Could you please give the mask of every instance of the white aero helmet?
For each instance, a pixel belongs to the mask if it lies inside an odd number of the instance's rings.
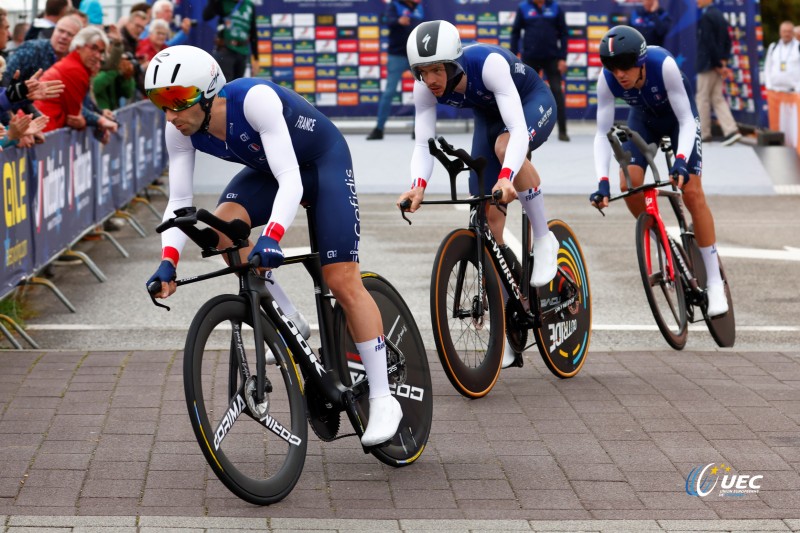
[[[451,92],[463,74],[463,69],[457,60],[462,56],[462,48],[460,36],[456,27],[449,22],[442,20],[423,22],[415,28],[409,36],[406,47],[409,64],[416,78],[423,82],[420,71],[416,68],[439,63],[443,63],[448,75],[448,81],[446,92]]]
[[[217,62],[210,54],[199,48],[186,45],[170,46],[160,52],[150,61],[146,71],[144,83],[146,96],[160,109],[165,110],[181,111],[201,102],[212,100],[225,85],[226,80]]]

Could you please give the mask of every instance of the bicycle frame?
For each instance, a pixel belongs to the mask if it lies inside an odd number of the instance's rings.
[[[608,200],[613,201],[640,193],[644,194],[645,212],[654,218],[663,241],[671,245],[665,249],[667,272],[670,281],[674,280],[676,275],[681,275],[695,302],[702,299],[702,293],[693,274],[676,242],[667,233],[659,208],[657,200],[659,196],[667,197],[677,219],[683,247],[688,246],[685,241],[688,230],[681,200],[682,193],[668,181],[661,180],[654,158],[659,148],[654,144],[648,145],[638,132],[631,130],[628,126],[613,126],[607,134],[614,154],[619,164],[627,185],[627,191]],[[634,187],[628,170],[632,154],[623,150],[621,143],[629,139],[640,150],[653,174],[654,182]],[[668,139],[661,139],[660,148],[665,154],[667,169],[672,167],[672,153],[671,144]],[[646,260],[651,266],[650,250],[648,246]],[[673,190],[666,190],[662,188],[671,185]]]
[[[489,256],[500,275],[500,280],[510,298],[514,299],[525,312],[529,328],[540,327],[542,317],[549,317],[572,305],[577,300],[577,291],[557,307],[542,312],[536,290],[522,280],[528,280],[531,274],[529,266],[530,247],[529,228],[526,214],[522,214],[522,260],[523,270],[522,279],[517,283],[488,224],[486,214],[487,203],[491,202],[500,209],[506,210],[496,203],[497,198],[493,196],[481,196],[458,200],[456,192],[456,178],[463,171],[472,170],[477,174],[478,190],[483,190],[483,172],[486,166],[486,161],[484,157],[472,158],[464,149],[456,149],[445,141],[443,137],[438,138],[441,149],[437,147],[433,138],[428,140],[430,153],[442,163],[449,175],[451,194],[451,200],[423,201],[422,204],[471,204],[469,228],[476,236],[476,248],[481,251],[485,245],[490,252]],[[483,286],[478,286],[478,312],[483,313]],[[478,264],[478,275],[482,278],[486,266],[481,259]],[[567,281],[574,286],[574,282],[559,265],[558,270]],[[401,213],[407,222],[411,223],[401,206]],[[444,154],[453,155],[456,159],[451,160]],[[463,278],[463,267],[459,274],[459,278]],[[456,293],[456,301],[460,300],[460,294]]]
[[[244,235],[232,233],[231,223],[224,223],[203,209],[193,212],[193,208],[188,208],[175,218],[161,224],[157,229],[159,233],[171,227],[177,227],[186,233],[202,250],[202,256],[225,255],[230,266],[212,272],[175,281],[178,286],[199,282],[236,272],[241,273],[239,277],[239,293],[248,302],[254,338],[264,339],[259,310],[263,310],[269,322],[276,327],[294,360],[329,402],[346,413],[359,437],[363,434],[365,427],[355,407],[357,398],[366,392],[365,380],[351,387],[344,386],[329,354],[341,355],[335,345],[333,327],[333,296],[324,280],[316,246],[312,213],[308,211],[311,248],[311,253],[285,258],[284,264],[302,263],[312,279],[319,321],[322,357],[318,357],[299,331],[275,301],[262,277],[257,274],[250,263],[242,263],[238,251],[247,245],[249,226]],[[255,403],[259,404],[264,401],[264,391],[269,391],[269,383],[266,370],[266,356],[263,343],[256,341],[256,378]],[[234,330],[235,350],[243,380],[238,393],[243,397],[248,397],[242,390],[250,376],[250,372],[240,331]],[[229,237],[233,243],[231,247],[221,250],[215,249],[217,237],[195,227],[198,220],[206,223]],[[399,353],[396,347],[387,338],[387,346]],[[269,426],[271,420],[260,420],[268,429],[275,430]],[[154,300],[151,289],[151,297],[156,305],[170,309]],[[237,400],[237,395],[232,395],[231,404]],[[238,406],[232,411],[240,412]]]

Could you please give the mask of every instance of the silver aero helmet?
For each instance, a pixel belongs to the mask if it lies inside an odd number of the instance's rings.
[[[186,45],[170,46],[160,52],[149,62],[144,79],[145,92],[149,99],[161,110],[181,111],[200,103],[207,115],[212,100],[226,84],[226,79],[215,59],[202,49]]]
[[[409,36],[407,43],[407,54],[410,66],[415,77],[420,81],[424,81],[418,67],[426,66],[440,63],[444,64],[447,74],[448,80],[445,93],[452,92],[453,88],[457,85],[464,73],[462,66],[457,60],[462,56],[462,48],[460,36],[456,27],[449,22],[442,20],[424,22],[416,27]]]

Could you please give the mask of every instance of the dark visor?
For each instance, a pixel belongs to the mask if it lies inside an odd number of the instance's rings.
[[[636,66],[636,55],[632,54],[621,54],[616,56],[602,57],[601,59],[603,66],[610,71],[618,70],[627,70]]]

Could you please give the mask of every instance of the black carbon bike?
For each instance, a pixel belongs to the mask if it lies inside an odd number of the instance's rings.
[[[534,262],[530,224],[523,211],[522,224],[523,261],[519,261],[511,250],[499,246],[487,223],[486,212],[489,203],[497,204],[497,197],[483,196],[457,199],[456,180],[460,172],[472,170],[478,176],[479,190],[483,190],[483,174],[486,164],[485,158],[473,158],[464,150],[455,148],[439,137],[439,148],[433,138],[428,141],[431,154],[444,165],[450,177],[451,200],[422,201],[422,204],[465,204],[470,206],[468,227],[452,230],[442,241],[434,261],[430,290],[430,301],[433,332],[438,354],[444,370],[452,385],[464,396],[474,398],[485,396],[493,387],[501,372],[506,336],[511,347],[519,354],[535,344],[547,368],[560,379],[574,377],[585,363],[591,336],[591,294],[585,259],[576,236],[569,226],[561,220],[551,220],[548,225],[560,243],[557,274],[547,287],[534,288],[529,284]],[[408,208],[411,202],[400,206],[404,219]],[[510,297],[505,305],[501,287]],[[522,357],[518,355],[515,365],[522,366]],[[528,341],[532,329],[533,339]]]
[[[247,246],[251,228],[240,220],[225,222],[204,209],[182,208],[157,228],[158,233],[177,226],[201,247],[203,258],[223,254],[229,266],[213,272],[176,281],[179,286],[233,274],[238,275],[239,293],[218,295],[203,305],[194,317],[186,339],[183,370],[186,401],[194,433],[210,468],[225,486],[244,501],[264,506],[284,499],[297,483],[304,465],[308,441],[308,424],[320,440],[327,441],[354,435],[360,438],[367,426],[369,410],[369,385],[357,349],[349,334],[343,309],[337,305],[322,276],[311,214],[308,210],[311,253],[286,258],[284,265],[303,264],[314,282],[321,346],[316,354],[276,303],[254,263],[242,263],[239,250]],[[423,452],[430,432],[432,416],[431,379],[424,344],[410,310],[393,286],[377,274],[364,272],[361,279],[381,312],[386,340],[390,390],[402,406],[403,418],[396,434],[389,442],[363,450],[386,464],[397,468],[413,463]],[[218,236],[213,227],[230,238],[233,246],[218,251]],[[340,434],[341,413],[346,413],[354,433]],[[157,281],[148,288],[154,304],[170,309],[152,298],[161,288]],[[198,229],[198,220],[211,227]],[[268,364],[268,350],[276,363]]]

